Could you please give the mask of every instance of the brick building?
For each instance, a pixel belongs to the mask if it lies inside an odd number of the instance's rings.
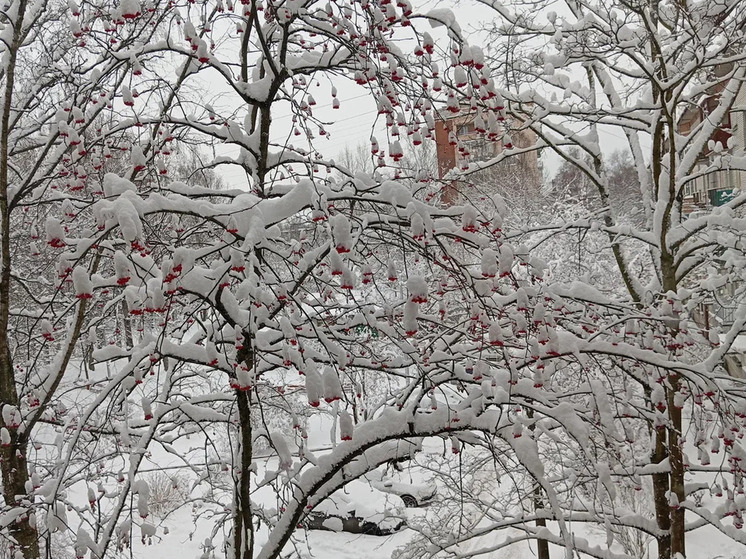
[[[435,135],[439,178],[443,178],[453,169],[466,169],[469,163],[487,161],[497,156],[505,149],[514,148],[519,149],[536,145],[536,136],[533,131],[526,129],[514,130],[510,139],[511,145],[505,145],[505,135],[493,140],[484,132],[478,131],[475,126],[475,115],[471,113],[463,113],[435,122]],[[513,164],[522,167],[522,176],[527,178],[530,187],[538,188],[541,178],[537,150],[529,150],[501,162],[489,170],[495,173]]]
[[[730,200],[736,191],[746,188],[746,171],[725,168],[693,179],[684,188],[684,213],[688,214],[694,211],[702,210],[721,205]],[[697,162],[692,174],[696,176],[712,164],[715,157],[724,153],[740,157],[746,155],[746,86],[742,85],[733,105]],[[697,106],[688,107],[679,119],[679,133],[685,136],[705,119],[719,104],[719,94],[723,86],[719,85],[702,96]]]

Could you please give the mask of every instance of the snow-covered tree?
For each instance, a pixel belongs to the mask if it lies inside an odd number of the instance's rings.
[[[543,503],[532,516],[486,523],[477,530],[443,543],[444,547],[518,523],[528,539],[540,539],[598,557],[607,556],[620,528],[650,534],[656,540],[658,558],[684,558],[688,533],[707,525],[744,544],[742,486],[743,382],[728,375],[722,363],[744,326],[741,294],[743,289],[742,194],[706,214],[686,219],[686,198],[695,179],[745,169],[728,125],[746,73],[743,38],[744,3],[736,1],[700,2],[656,1],[623,2],[569,1],[564,2],[484,3],[494,10],[493,44],[498,45],[493,66],[504,63],[504,118],[533,131],[539,137],[535,146],[504,151],[493,164],[531,149],[551,151],[578,170],[573,174],[592,188],[596,204],[585,214],[518,231],[529,255],[557,235],[577,234],[579,239],[605,237],[606,262],[613,262],[615,285],[592,284],[582,274],[575,283],[549,273],[541,289],[531,289],[525,309],[544,308],[540,319],[527,327],[529,349],[548,317],[559,342],[552,359],[547,354],[553,342],[537,345],[520,366],[534,369],[542,392],[523,401],[533,413],[522,420],[543,453],[560,458],[546,461],[540,473],[527,469],[541,490]],[[613,200],[619,170],[602,146],[609,134],[624,138],[632,157],[646,219],[628,219]],[[651,491],[651,520],[626,508],[618,496],[629,487]],[[566,522],[592,523],[609,534],[603,550],[572,536]],[[725,292],[734,317],[720,328],[711,321],[694,321],[700,308],[710,308]],[[533,519],[556,521],[549,530],[527,527]],[[576,419],[590,415],[595,419],[583,427]],[[564,418],[557,414],[564,406],[575,411]],[[514,401],[528,397],[512,391]],[[513,543],[508,537],[494,548]]]
[[[84,349],[95,343],[96,333],[105,323],[108,335],[116,331],[110,326],[119,298],[96,298],[97,293],[119,288],[118,278],[107,272],[125,260],[114,256],[114,245],[109,244],[90,210],[99,198],[115,195],[103,190],[102,177],[106,171],[123,171],[121,154],[125,154],[132,174],[146,155],[136,144],[147,138],[163,137],[158,127],[146,128],[133,119],[129,103],[137,93],[129,87],[151,55],[134,52],[132,46],[149,44],[160,31],[156,25],[164,13],[154,8],[143,14],[137,1],[108,6],[21,1],[7,3],[2,14],[2,117],[0,123],[0,325],[1,464],[7,535],[19,555],[39,557],[39,536],[66,529],[62,496],[52,481],[55,477],[55,428],[62,434],[79,426],[80,417],[70,412],[71,400],[60,397],[73,384],[86,387],[90,382],[78,368]],[[137,235],[132,222],[123,228],[133,240]],[[147,98],[154,90],[144,87],[141,94]],[[172,100],[157,104],[166,108]],[[95,424],[86,428],[98,432]]]
[[[510,271],[514,254],[481,250],[499,240],[500,230],[471,206],[437,208],[428,176],[397,180],[405,132],[415,145],[432,135],[436,115],[429,88],[445,73],[453,74],[471,98],[490,105],[496,98],[481,49],[465,45],[452,14],[445,9],[415,16],[410,3],[233,2],[70,3],[64,6],[18,0],[5,13],[9,40],[3,44],[4,115],[0,132],[0,173],[3,270],[0,309],[3,485],[7,533],[20,557],[40,557],[40,541],[72,532],[76,554],[102,557],[137,543],[132,532],[139,531],[143,544],[159,536],[149,508],[154,495],[145,466],[157,455],[176,457],[202,494],[191,497],[210,506],[216,541],[202,543],[209,552],[220,541],[232,558],[276,557],[291,544],[306,513],[334,490],[385,461],[411,455],[424,435],[443,435],[458,451],[461,432],[495,429],[498,418],[456,408],[452,383],[473,382],[473,372],[463,358],[481,352],[483,334],[500,311],[491,296],[498,266]],[[370,142],[379,167],[392,163],[391,174],[334,177],[333,164],[313,148],[312,138],[327,136],[332,126],[315,113],[320,99],[335,109],[342,103],[341,83],[367,91],[386,123],[388,138]],[[233,165],[245,170],[251,190],[171,180],[169,158],[177,141],[212,147],[228,143],[234,155],[220,155],[208,166]],[[304,442],[303,412],[323,407],[336,425],[331,453],[315,458]],[[463,61],[439,72],[429,26]],[[255,449],[270,446],[278,462],[260,475]],[[363,399],[364,386],[387,386],[390,393]],[[266,488],[274,489],[274,504],[254,498]],[[199,434],[203,452],[195,452],[186,438]],[[272,121],[280,109],[290,112],[289,123]],[[278,130],[299,143],[271,140]],[[214,98],[205,81],[223,88]],[[84,357],[93,370],[75,367]],[[439,406],[437,392],[450,395]],[[88,504],[74,502],[82,492]],[[491,366],[480,361],[483,376]]]
[[[186,483],[213,525],[205,554],[220,546],[234,559],[275,558],[305,543],[299,531],[308,512],[338,488],[381,464],[412,455],[425,437],[441,437],[446,451],[476,465],[497,457],[493,470],[516,478],[511,494],[490,501],[471,494],[467,500],[477,519],[466,533],[421,530],[431,542],[405,551],[419,557],[448,552],[465,539],[517,526],[525,539],[600,558],[612,552],[574,536],[570,523],[584,521],[607,533],[607,546],[637,530],[655,536],[661,559],[684,555],[685,529],[707,524],[741,542],[743,451],[737,440],[744,420],[742,388],[719,364],[745,322],[740,311],[722,339],[692,322],[693,310],[727,284],[737,303],[743,261],[738,196],[717,213],[685,221],[681,219],[682,193],[744,79],[741,3],[637,3],[569,2],[561,15],[489,3],[534,52],[520,68],[522,88],[497,91],[482,49],[466,42],[450,10],[416,13],[409,1],[86,2],[64,6],[16,0],[3,16],[7,40],[2,45],[3,117],[0,121],[0,280],[0,384],[4,531],[24,557],[39,557],[39,541],[73,534],[75,553],[100,557],[160,537],[151,515],[150,473],[168,457],[179,465],[175,484]],[[430,174],[403,171],[405,133],[416,146],[433,136],[439,98],[454,115],[468,106],[488,139],[503,139],[504,157],[532,149],[551,149],[580,169],[598,192],[594,214],[507,232],[505,201],[497,194],[445,208]],[[350,173],[325,155],[319,142],[334,131],[334,110],[362,93],[369,96],[387,130],[369,138],[377,173]],[[597,284],[587,275],[568,282],[539,256],[542,245],[569,231],[589,231],[616,266],[616,284]],[[609,199],[614,172],[597,145],[600,125],[617,126],[629,141],[646,215],[644,227],[619,220]],[[250,188],[191,179],[190,169],[171,169],[170,156],[180,141],[217,154],[205,167],[241,169]],[[329,452],[316,456],[307,443],[308,420],[320,411],[333,426]],[[628,493],[651,485],[654,517],[619,514]],[[678,129],[680,112],[714,91],[715,107],[686,134]],[[511,146],[510,127],[531,127],[539,139],[537,146]],[[741,161],[713,142],[709,172]],[[85,349],[95,367],[76,374]],[[481,488],[488,480],[475,469],[467,482]],[[685,510],[698,521],[684,526]],[[696,447],[702,466],[688,458]]]

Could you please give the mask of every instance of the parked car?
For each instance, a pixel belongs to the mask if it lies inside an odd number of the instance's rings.
[[[313,510],[309,512],[303,524],[308,529],[339,531],[379,536],[387,536],[402,529],[406,524],[401,507],[379,491],[370,487],[367,483],[360,481],[352,481],[317,505]]]
[[[371,482],[371,486],[383,492],[399,496],[406,507],[419,507],[427,505],[436,495],[437,489],[435,485],[423,485],[398,482],[391,479],[382,479],[384,480]]]

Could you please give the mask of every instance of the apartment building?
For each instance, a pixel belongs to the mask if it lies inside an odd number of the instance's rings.
[[[730,200],[738,190],[746,188],[746,171],[725,168],[702,176],[697,176],[712,164],[715,157],[724,153],[736,156],[743,156],[746,152],[746,86],[742,85],[733,105],[701,156],[693,173],[694,178],[685,186],[684,197],[684,213],[688,214],[722,205]],[[706,118],[718,105],[720,87],[703,95],[697,106],[687,108],[679,119],[679,132],[685,136]]]
[[[494,158],[506,149],[517,149],[528,148],[536,144],[536,136],[533,131],[516,127],[510,136],[491,134],[481,129],[475,112],[465,110],[460,113],[438,121],[435,125],[436,148],[439,178],[443,178],[454,169],[467,170],[470,163],[487,161]],[[519,171],[525,186],[529,188],[539,188],[541,177],[537,150],[528,150],[505,160],[490,168],[489,172],[505,174],[508,170]]]

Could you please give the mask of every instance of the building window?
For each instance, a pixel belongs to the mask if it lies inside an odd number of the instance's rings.
[[[469,153],[469,160],[474,161],[483,161],[491,159],[495,156],[495,144],[493,142],[481,138],[465,141],[464,143]]]

